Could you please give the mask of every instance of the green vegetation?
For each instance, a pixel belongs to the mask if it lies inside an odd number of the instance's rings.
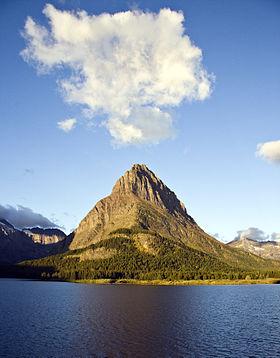
[[[74,281],[85,280],[93,282],[97,280],[112,280],[109,282],[127,282],[146,281],[150,282],[187,281],[192,283],[204,281],[210,283],[216,280],[244,280],[248,282],[254,280],[280,277],[280,264],[278,270],[271,269],[267,260],[267,268],[249,270],[232,266],[212,255],[188,247],[183,244],[163,237],[158,234],[136,229],[121,229],[111,233],[108,238],[84,249],[72,250],[63,254],[47,257],[42,259],[23,262],[16,269],[21,270],[22,276],[45,279],[66,280]],[[86,252],[93,252],[101,248],[115,253],[111,256],[106,258],[92,259],[81,259]],[[142,247],[140,244],[142,238]]]
[[[150,285],[173,286],[179,286],[202,285],[241,285],[264,284],[280,284],[280,278],[268,278],[264,279],[221,279],[213,280],[215,279],[205,280],[179,280],[175,281],[167,280],[144,280],[122,279],[117,280],[107,279],[83,280],[75,280],[69,282],[88,284],[114,284],[121,285],[125,284],[142,285]]]

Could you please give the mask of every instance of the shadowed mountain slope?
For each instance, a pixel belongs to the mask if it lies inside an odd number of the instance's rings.
[[[69,241],[61,230],[53,229],[47,229],[35,228],[19,230],[5,220],[0,218],[0,264],[13,264],[24,260],[41,258],[47,256],[63,252],[68,248]]]

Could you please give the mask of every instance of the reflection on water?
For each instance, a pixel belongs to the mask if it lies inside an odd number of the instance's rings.
[[[0,310],[1,314],[0,337],[1,357],[137,357],[280,357],[280,312],[279,308],[280,286],[276,285],[176,287],[134,286],[103,286],[63,283],[10,280],[0,280]]]

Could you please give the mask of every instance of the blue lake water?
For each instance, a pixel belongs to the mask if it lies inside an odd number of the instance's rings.
[[[0,279],[0,357],[239,357],[280,357],[280,285],[218,286],[187,286],[183,287],[91,285],[53,282],[42,282],[22,280]]]

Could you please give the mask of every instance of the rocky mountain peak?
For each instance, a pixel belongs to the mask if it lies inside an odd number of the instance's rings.
[[[7,221],[7,220],[0,218],[0,225],[2,226],[6,226],[12,229],[14,229],[14,226]]]
[[[136,227],[148,229],[158,232],[168,236],[187,236],[185,232],[186,228],[190,225],[196,225],[195,221],[188,215],[184,205],[168,187],[144,164],[134,164],[131,169],[125,172],[123,176],[118,179],[114,186],[111,194],[97,203],[81,222],[75,231],[73,240],[69,249],[75,249],[88,246],[94,242],[97,242],[108,236],[112,232],[119,229]]]
[[[134,164],[131,169],[126,172],[116,183],[113,189],[112,194],[134,194],[140,198],[145,200],[166,210],[172,214],[179,214],[185,216],[187,215],[187,213],[183,203],[179,201],[174,192],[169,189],[145,164]]]
[[[0,234],[5,235],[6,235],[6,236],[15,231],[15,229],[9,222],[4,219],[0,218]]]

